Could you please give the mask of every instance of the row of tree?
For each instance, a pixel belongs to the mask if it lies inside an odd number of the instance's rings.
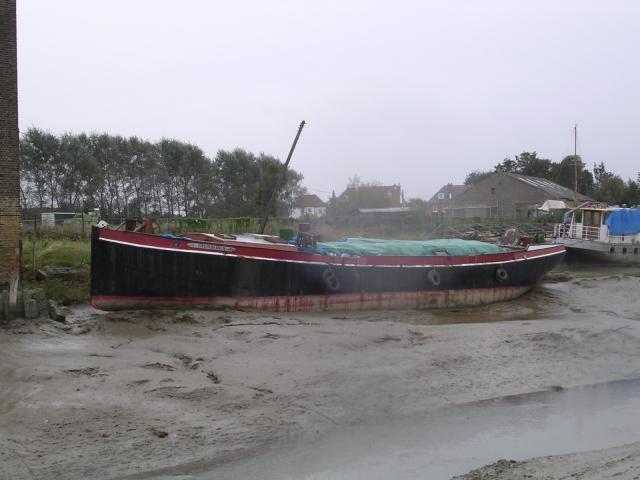
[[[208,158],[198,146],[167,138],[155,143],[134,137],[127,138],[105,134],[65,134],[57,136],[37,128],[31,128],[21,137],[20,148],[22,166],[21,197],[24,208],[47,208],[76,211],[98,208],[104,217],[155,216],[233,217],[261,215],[283,171],[283,165],[274,157],[263,154],[256,155],[241,149],[230,151],[220,150],[213,159]],[[287,214],[291,204],[304,190],[301,185],[302,175],[290,168],[283,179],[280,192],[271,209],[271,214]]]
[[[604,163],[594,164],[593,169],[589,170],[584,164],[580,156],[568,156],[559,162],[555,162],[549,159],[539,158],[536,152],[524,152],[514,158],[506,158],[491,171],[474,171],[467,175],[465,181],[467,185],[474,184],[495,172],[502,172],[519,174],[548,179],[570,189],[574,189],[576,162],[578,171],[578,192],[612,204],[640,205],[640,172],[635,180],[629,178],[626,182],[622,177],[606,170]]]

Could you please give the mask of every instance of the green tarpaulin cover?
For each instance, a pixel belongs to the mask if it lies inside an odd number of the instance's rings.
[[[357,256],[433,256],[438,255],[461,256],[471,256],[475,255],[503,253],[508,250],[493,244],[472,240],[450,239],[444,239],[417,241],[405,240],[391,240],[360,238],[347,238],[342,240],[333,242],[318,242],[317,249],[331,254]]]

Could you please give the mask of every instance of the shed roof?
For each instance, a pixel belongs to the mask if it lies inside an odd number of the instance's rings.
[[[502,173],[502,174],[513,178],[523,183],[543,191],[547,194],[546,196],[550,199],[574,199],[574,191],[566,187],[560,185],[547,179],[542,178],[510,173]],[[590,200],[588,196],[578,193],[577,197],[580,200]]]

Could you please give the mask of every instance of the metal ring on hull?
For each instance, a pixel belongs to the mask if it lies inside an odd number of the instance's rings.
[[[330,292],[335,293],[339,291],[340,287],[340,282],[339,278],[335,274],[335,272],[330,268],[328,268],[323,271],[322,275],[322,279],[326,287]]]
[[[499,282],[503,282],[507,280],[509,276],[509,275],[505,268],[501,266],[496,271],[496,277]]]

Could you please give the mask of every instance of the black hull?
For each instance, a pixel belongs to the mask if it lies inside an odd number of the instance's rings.
[[[97,228],[92,237],[91,293],[93,305],[105,309],[167,307],[182,305],[252,308],[275,310],[306,310],[417,307],[441,307],[479,304],[508,299],[522,294],[538,282],[562,257],[562,252],[524,260],[482,264],[446,266],[368,265],[341,265],[254,258],[217,254],[204,254],[153,248],[101,240]]]

